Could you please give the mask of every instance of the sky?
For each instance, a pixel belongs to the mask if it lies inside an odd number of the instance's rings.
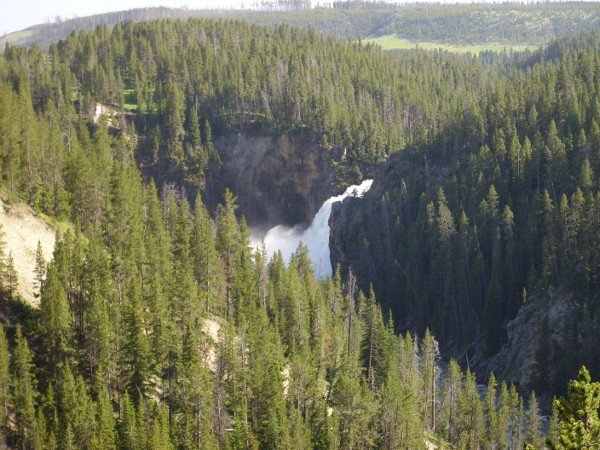
[[[135,8],[157,6],[180,7],[185,5],[192,9],[217,8],[239,8],[243,0],[0,0],[0,36],[11,32],[18,31],[33,25],[48,22],[54,22],[57,16],[66,19],[114,11],[121,11]],[[246,0],[246,5],[251,3],[255,0]]]
[[[22,30],[30,26],[55,21],[57,17],[68,19],[75,17],[80,17],[109,12],[126,10],[136,8],[157,6],[178,7],[186,6],[192,9],[209,9],[239,8],[243,5],[249,6],[260,2],[260,0],[0,0],[0,36],[16,31]],[[474,0],[416,0],[422,1],[449,3],[460,2],[468,2]],[[312,5],[322,4],[332,0],[312,0]],[[415,0],[389,0],[396,3],[411,2]],[[487,2],[494,0],[477,0]]]

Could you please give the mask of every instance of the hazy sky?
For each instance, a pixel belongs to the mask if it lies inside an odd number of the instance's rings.
[[[57,16],[67,19],[76,16],[80,17],[112,11],[118,11],[142,7],[158,6],[179,7],[185,5],[193,9],[240,7],[243,0],[0,0],[0,35],[24,29],[32,25],[48,22],[53,22]],[[252,3],[256,0],[246,0],[246,4]]]
[[[240,8],[241,4],[248,7],[252,4],[260,3],[260,0],[0,0],[0,36],[14,31],[18,31],[33,25],[49,22],[54,22],[57,16],[66,19],[114,11],[120,11],[135,8],[157,6],[177,7],[186,6],[192,9]],[[475,1],[488,3],[501,0],[387,0],[396,3],[411,3],[415,1],[450,3],[467,3]],[[312,0],[312,5],[327,3],[334,0]]]

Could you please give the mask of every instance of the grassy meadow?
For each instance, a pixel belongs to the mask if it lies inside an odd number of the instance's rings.
[[[372,43],[378,44],[385,50],[403,50],[419,48],[427,50],[441,49],[461,54],[469,53],[474,54],[478,54],[485,51],[491,51],[500,52],[504,50],[509,51],[523,51],[527,49],[533,50],[537,48],[532,46],[505,44],[496,44],[492,43],[477,45],[456,46],[431,42],[415,42],[399,38],[393,35],[362,39],[363,44]]]

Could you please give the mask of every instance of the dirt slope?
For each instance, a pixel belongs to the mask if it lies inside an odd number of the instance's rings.
[[[6,243],[5,249],[6,257],[12,251],[16,271],[18,275],[18,292],[23,299],[36,306],[39,304],[39,299],[35,298],[33,289],[34,277],[35,257],[38,241],[41,242],[44,257],[47,262],[51,260],[55,242],[56,228],[52,226],[28,206],[24,204],[8,204],[4,195],[0,194],[0,223],[3,227],[4,235],[3,239]]]

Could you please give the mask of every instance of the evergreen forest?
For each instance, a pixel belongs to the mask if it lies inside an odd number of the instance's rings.
[[[33,305],[18,297],[13,257],[0,244],[0,446],[28,449],[264,449],[585,448],[600,439],[600,385],[590,377],[598,374],[600,263],[600,34],[596,32],[562,38],[533,53],[457,55],[441,51],[384,52],[379,48],[284,24],[265,27],[238,20],[190,18],[124,22],[73,33],[47,47],[7,45],[0,57],[0,191],[10,203],[26,203],[37,212],[70,224],[58,235],[51,262],[37,248]],[[302,243],[289,261],[250,245],[250,231],[234,195],[225,188],[215,209],[206,208],[203,187],[225,162],[214,142],[231,134],[300,135],[326,149],[344,148],[344,158],[334,162],[337,184],[345,186],[374,175],[373,190],[346,213],[336,275],[319,280]],[[488,362],[508,340],[506,327],[523,306],[535,302],[543,318],[531,384],[515,386],[485,368],[477,379],[469,357]],[[573,312],[558,331],[550,328],[545,302],[552,290],[568,292]],[[550,400],[567,389],[569,399]]]

